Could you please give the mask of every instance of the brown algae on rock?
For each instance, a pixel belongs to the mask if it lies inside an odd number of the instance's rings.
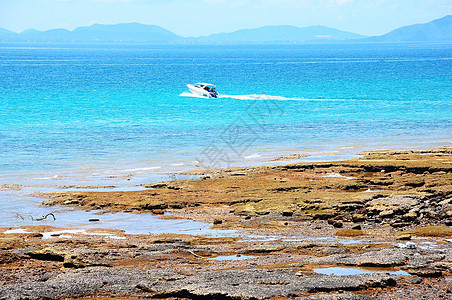
[[[298,220],[333,220],[330,224],[370,222],[388,224],[394,228],[403,228],[422,223],[438,224],[444,222],[451,222],[452,214],[452,157],[450,148],[424,151],[404,151],[368,152],[362,157],[340,162],[316,163],[301,163],[288,165],[218,170],[207,176],[197,179],[165,182],[149,185],[153,190],[120,192],[66,192],[42,194],[51,199],[44,202],[45,205],[68,205],[83,209],[100,209],[113,212],[128,210],[141,213],[146,212],[161,214],[166,211],[172,211],[176,216],[179,212],[196,211],[210,214],[209,223],[223,216],[215,215],[228,208],[235,216],[252,216],[278,215],[283,218]],[[244,223],[230,217],[222,226],[242,226]],[[342,176],[325,176],[325,174],[339,174]]]
[[[404,233],[419,237],[448,237],[452,236],[452,228],[444,226],[426,226],[424,227],[420,227],[404,232]]]
[[[341,237],[352,237],[361,236],[365,234],[360,230],[354,229],[339,229],[336,233],[335,235]]]

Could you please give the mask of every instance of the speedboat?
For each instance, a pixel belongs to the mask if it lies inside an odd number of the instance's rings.
[[[187,86],[193,94],[209,98],[217,98],[221,95],[216,91],[216,86],[212,84],[206,83],[197,83],[195,84],[187,84]]]

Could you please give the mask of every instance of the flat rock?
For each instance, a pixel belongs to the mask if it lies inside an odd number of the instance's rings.
[[[99,259],[99,254],[97,250],[92,250],[88,248],[70,249],[59,248],[55,247],[50,247],[44,249],[38,250],[34,250],[24,253],[30,258],[39,260],[50,261],[63,262],[63,266],[67,268],[83,268],[89,266],[107,266],[109,265],[103,262]]]
[[[369,210],[371,211],[386,212],[383,214],[388,215],[391,210],[393,214],[395,210],[409,211],[416,205],[420,202],[421,197],[416,195],[397,195],[383,198],[374,199],[366,204]]]
[[[343,265],[358,266],[381,267],[394,266],[399,265],[403,265],[409,258],[409,253],[407,253],[407,250],[397,249],[384,249],[379,251],[370,251],[362,254],[338,255],[332,255],[330,256],[317,258],[313,263],[318,264],[334,264]]]
[[[102,293],[112,293],[131,296],[166,298],[167,297],[214,299],[267,299],[273,296],[289,297],[306,292],[310,293],[331,292],[342,290],[350,291],[367,289],[373,287],[381,287],[392,286],[396,284],[395,280],[389,274],[370,274],[339,276],[331,276],[325,275],[305,277],[296,276],[295,272],[289,269],[282,269],[266,270],[262,269],[242,270],[227,270],[197,273],[191,276],[183,276],[173,271],[161,270],[146,271],[131,269],[118,269],[98,267],[90,267],[83,269],[71,270],[42,282],[30,281],[0,286],[0,299],[42,299],[86,297]],[[364,298],[355,298],[351,295],[346,298],[331,298],[337,296],[329,294],[330,298],[319,298],[320,299],[366,299]]]
[[[408,273],[412,275],[415,275],[421,277],[439,277],[442,275],[442,271],[441,270],[433,269],[415,269],[413,270],[407,270]]]
[[[282,269],[269,270],[257,269],[252,270],[229,270],[215,271],[207,273],[200,273],[177,280],[172,281],[142,282],[139,286],[147,291],[156,293],[154,297],[177,297],[209,299],[219,298],[224,299],[267,299],[275,295],[286,297],[306,292],[313,293],[346,290],[350,291],[366,289],[372,287],[380,287],[391,286],[396,284],[395,280],[390,276],[386,274],[369,274],[342,276],[328,276],[328,275],[304,277],[297,276],[292,270]]]
[[[10,300],[25,299],[43,299],[66,298],[72,298],[88,296],[101,292],[108,292],[121,293],[133,295],[140,291],[136,286],[140,280],[154,281],[165,278],[169,276],[180,276],[176,273],[171,271],[154,270],[151,272],[147,272],[131,269],[113,269],[101,267],[93,267],[71,271],[68,271],[44,282],[40,282],[30,281],[22,283],[7,284],[0,287],[0,299]]]

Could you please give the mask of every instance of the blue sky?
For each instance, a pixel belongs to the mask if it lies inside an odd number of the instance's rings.
[[[31,28],[42,30],[57,28],[65,28],[71,30],[79,26],[91,25],[95,23],[110,24],[133,22],[158,25],[184,36],[199,36],[222,32],[230,32],[238,29],[259,27],[269,25],[289,25],[300,26],[323,25],[366,35],[380,35],[399,27],[416,23],[424,23],[452,13],[452,0],[288,0],[0,0],[0,27],[6,28],[18,32]]]

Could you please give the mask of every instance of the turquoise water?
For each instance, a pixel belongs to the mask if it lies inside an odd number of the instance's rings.
[[[159,46],[87,45],[0,46],[0,184],[13,183],[30,185],[99,184],[126,186],[159,180],[160,173],[220,166],[261,164],[281,154],[306,153],[313,155],[310,159],[341,159],[365,150],[387,148],[425,148],[450,145],[452,140],[452,44],[397,45],[383,44],[359,45],[319,45],[197,46],[193,45]],[[222,98],[210,99],[191,97],[185,84],[204,81],[216,84]]]

